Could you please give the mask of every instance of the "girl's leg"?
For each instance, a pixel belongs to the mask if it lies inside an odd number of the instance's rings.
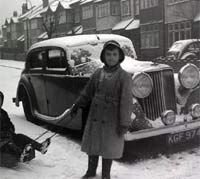
[[[103,158],[102,161],[102,179],[110,179],[110,174],[112,163],[112,159],[107,159]]]
[[[92,155],[88,155],[88,168],[86,173],[82,178],[82,179],[86,179],[92,177],[94,177],[96,175],[96,171],[98,164],[99,156]]]

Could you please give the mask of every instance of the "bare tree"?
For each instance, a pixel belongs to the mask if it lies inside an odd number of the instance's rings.
[[[48,39],[50,39],[54,36],[53,35],[56,31],[59,20],[59,16],[54,15],[52,12],[52,14],[48,14],[48,13],[44,15],[42,19],[43,19],[43,25],[44,29],[47,33]]]

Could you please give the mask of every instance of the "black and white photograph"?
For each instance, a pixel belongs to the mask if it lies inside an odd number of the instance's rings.
[[[200,0],[0,0],[0,179],[7,179],[200,179]]]

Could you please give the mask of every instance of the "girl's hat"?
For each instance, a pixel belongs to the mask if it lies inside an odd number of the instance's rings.
[[[103,63],[105,63],[105,58],[104,60],[105,56],[105,50],[110,48],[115,47],[119,49],[119,57],[120,55],[119,63],[120,63],[124,60],[125,56],[123,51],[120,46],[120,45],[117,41],[113,40],[110,40],[108,41],[104,44],[103,49],[101,53],[100,58]]]

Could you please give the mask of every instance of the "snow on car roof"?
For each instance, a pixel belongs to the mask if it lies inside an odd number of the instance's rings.
[[[189,44],[193,42],[195,42],[200,41],[200,39],[184,39],[186,40],[181,40],[174,42],[170,49],[168,50],[171,51],[179,51]]]
[[[108,41],[109,40],[115,40],[120,42],[121,41],[126,41],[130,43],[131,43],[131,40],[125,37],[119,35],[109,34],[92,34],[88,35],[79,35],[63,37],[55,38],[42,41],[34,44],[30,47],[29,51],[36,48],[49,46],[60,47],[66,49],[67,47],[81,45],[89,43],[104,42]]]

